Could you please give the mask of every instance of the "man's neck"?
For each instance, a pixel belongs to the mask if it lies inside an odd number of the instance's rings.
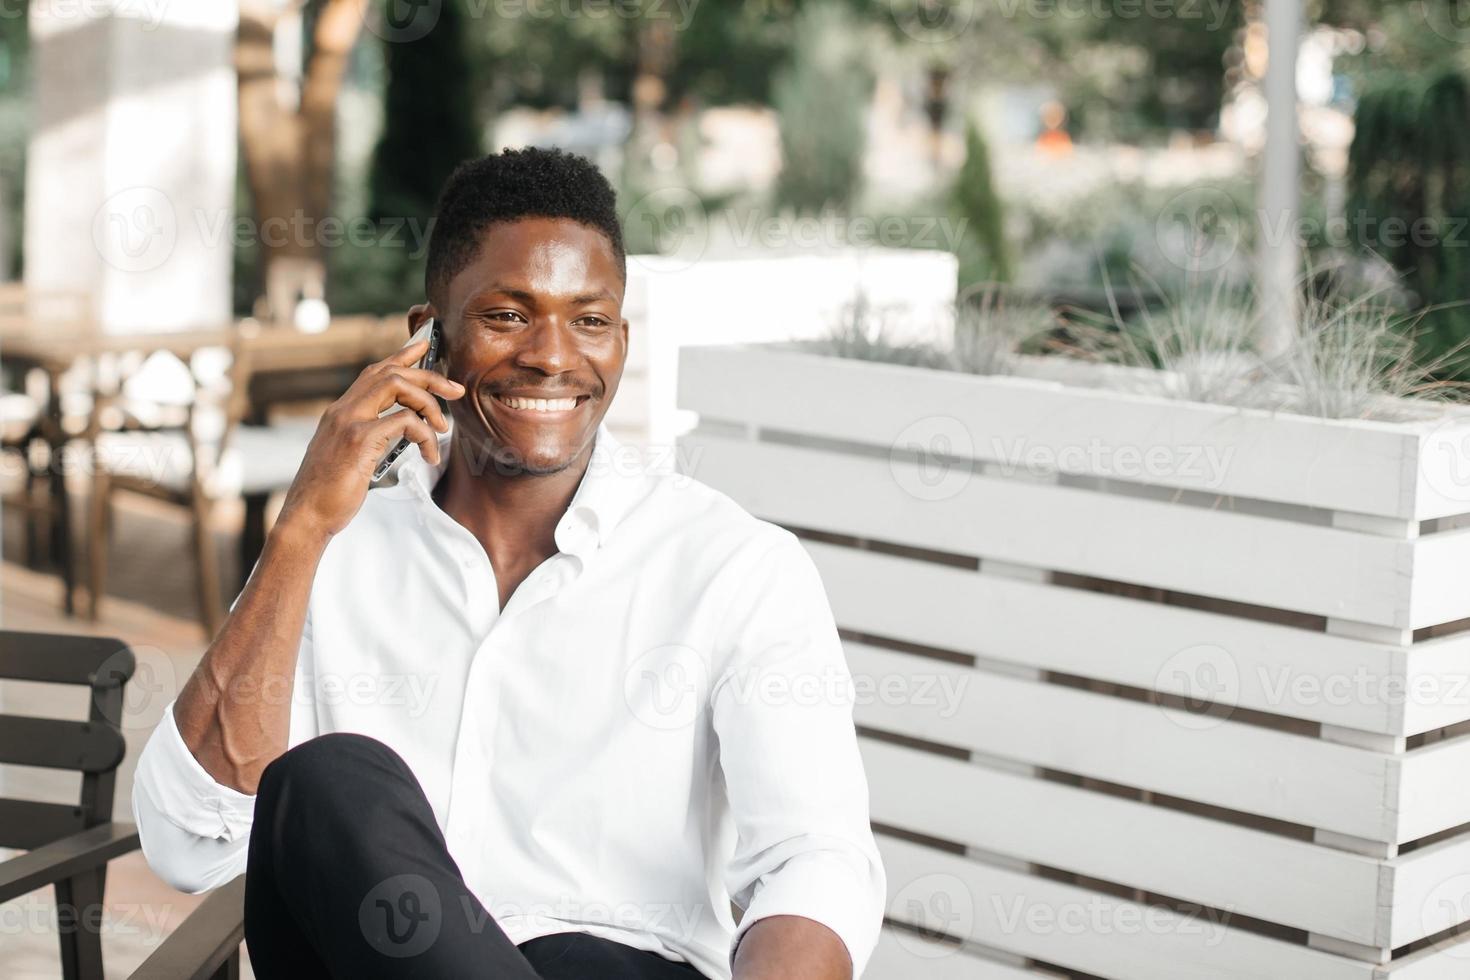
[[[451,441],[446,469],[432,495],[439,508],[471,532],[481,544],[490,561],[498,583],[502,608],[521,581],[535,568],[558,551],[554,531],[576,493],[590,461],[591,445],[570,465],[559,472],[543,475],[505,474],[490,464],[477,473],[471,466],[472,453],[466,452],[455,439]]]

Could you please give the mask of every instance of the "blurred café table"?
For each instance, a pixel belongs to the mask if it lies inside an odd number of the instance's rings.
[[[40,422],[40,436],[49,449],[49,489],[51,500],[51,548],[63,582],[65,611],[71,616],[75,609],[76,566],[71,512],[64,466],[57,464],[66,445],[86,436],[65,426],[63,376],[83,366],[95,395],[98,382],[97,365],[111,357],[169,352],[184,361],[206,348],[223,348],[249,357],[246,422],[263,421],[272,408],[287,403],[334,398],[347,388],[362,368],[401,347],[408,335],[401,317],[352,316],[335,318],[320,332],[304,332],[288,326],[263,326],[250,319],[180,331],[124,334],[104,333],[84,321],[51,322],[21,315],[0,315],[0,366],[19,374],[38,370],[46,375],[46,400]],[[250,572],[264,542],[266,497],[245,498],[245,525],[241,543],[242,575]]]

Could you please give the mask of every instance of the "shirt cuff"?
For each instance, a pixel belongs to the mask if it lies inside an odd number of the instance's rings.
[[[255,797],[218,783],[197,761],[178,732],[171,703],[140,756],[136,777],[136,788],[146,793],[157,811],[183,830],[202,838],[236,840],[247,836],[253,823]]]
[[[856,857],[866,868],[861,870],[854,866],[854,858],[828,851],[802,853],[791,858],[775,871],[763,876],[737,928],[730,947],[730,963],[733,970],[736,951],[746,932],[759,920],[778,915],[793,915],[813,920],[831,929],[844,944],[852,960],[854,978],[860,977],[878,940],[886,899],[884,877],[864,858]]]

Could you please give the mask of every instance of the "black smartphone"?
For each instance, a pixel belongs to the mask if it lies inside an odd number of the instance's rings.
[[[436,319],[431,318],[418,329],[404,346],[408,347],[427,338],[430,346],[425,354],[416,364],[418,368],[432,371],[437,369],[438,359],[442,342],[442,331]],[[376,483],[380,481],[411,442],[407,437],[399,439],[378,464],[373,473],[371,482]],[[404,406],[396,404],[383,412],[380,417],[385,417],[395,412],[404,410]],[[441,408],[445,402],[440,399]]]

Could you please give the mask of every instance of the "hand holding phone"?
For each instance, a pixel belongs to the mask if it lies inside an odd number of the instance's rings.
[[[276,528],[295,527],[310,537],[332,536],[345,528],[364,501],[367,491],[411,442],[418,445],[425,460],[436,466],[442,457],[438,434],[448,432],[447,401],[462,398],[466,390],[435,369],[442,349],[442,333],[435,322],[425,323],[404,348],[364,369],[345,394],[326,409],[281,509]]]
[[[405,349],[424,340],[428,340],[429,348],[415,366],[420,370],[436,372],[442,339],[442,333],[436,319],[431,318],[415,332],[406,345]],[[399,439],[378,464],[370,481],[375,484],[382,480],[397,459],[410,444],[410,440],[406,436]],[[396,402],[379,415],[385,417],[405,409],[402,404]]]

